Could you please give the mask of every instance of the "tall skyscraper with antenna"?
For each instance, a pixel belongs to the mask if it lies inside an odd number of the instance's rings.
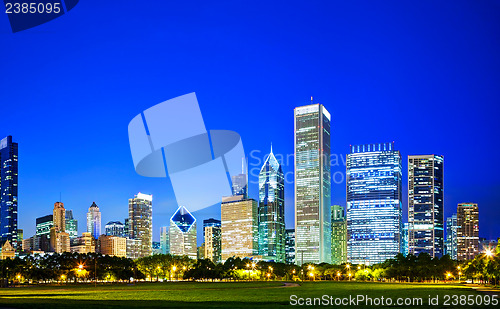
[[[330,223],[331,187],[330,162],[330,114],[322,104],[311,104],[295,108],[294,113],[294,121],[295,187],[295,227],[296,263],[300,265],[307,263],[331,263],[331,227]]]
[[[15,251],[18,247],[17,235],[18,223],[18,144],[13,142],[12,141],[12,136],[8,136],[0,140],[0,236],[1,244],[8,240],[14,249]]]

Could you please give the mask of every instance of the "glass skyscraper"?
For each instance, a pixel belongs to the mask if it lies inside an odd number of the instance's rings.
[[[347,157],[347,218],[348,240],[348,262],[356,264],[363,264],[370,265],[383,262],[387,259],[392,258],[402,251],[402,241],[401,237],[402,229],[402,164],[400,152],[394,149],[394,143],[382,143],[378,144],[372,144],[351,146],[351,150]]]
[[[15,251],[18,247],[17,235],[18,225],[18,144],[13,142],[12,141],[12,136],[8,136],[0,140],[0,238],[2,245],[7,239]]]
[[[472,260],[475,256],[479,254],[479,225],[478,204],[474,203],[460,203],[457,207],[457,258],[459,261],[468,260]]]
[[[331,240],[330,209],[331,201],[330,148],[330,114],[322,104],[313,104],[295,108],[294,115],[295,192],[296,264],[331,262]]]
[[[89,209],[87,213],[87,232],[91,233],[92,236],[96,239],[98,239],[101,234],[101,214],[99,208],[95,202],[93,202]]]
[[[152,255],[152,240],[153,242],[152,232],[153,228],[152,223],[152,195],[139,193],[133,197],[135,198],[129,199],[129,237],[132,239],[141,239],[141,246],[139,254],[139,257],[143,257]]]
[[[262,255],[264,260],[272,260],[276,262],[285,262],[285,228],[284,205],[284,176],[281,166],[274,155],[271,148],[270,153],[263,165],[259,174],[259,198],[258,217],[259,226],[258,230],[259,236],[259,255]]]
[[[409,232],[409,253],[416,255],[424,252],[428,253],[431,257],[442,257],[444,250],[444,230],[443,175],[443,156],[433,155],[412,155],[408,157],[408,210]]]
[[[291,265],[295,264],[295,230],[293,229],[286,229],[285,234],[285,263]]]
[[[457,238],[458,225],[457,222],[457,215],[456,213],[446,219],[446,233],[445,250],[446,248],[445,254],[449,255],[451,259],[456,260],[457,260],[457,243],[458,245]]]
[[[332,264],[340,265],[347,262],[347,224],[344,207],[337,205],[331,205],[331,214],[332,236],[331,245],[332,249]]]
[[[74,219],[73,215],[72,210],[66,210],[65,214],[66,230],[66,231],[69,235],[70,239],[74,239],[78,237],[78,223],[76,219]]]
[[[211,218],[203,220],[203,237],[205,237],[205,228],[210,227],[221,227],[221,220],[219,220],[214,218]]]
[[[165,226],[164,226],[160,228],[160,253],[163,254],[168,254],[170,253],[169,240],[169,227]]]

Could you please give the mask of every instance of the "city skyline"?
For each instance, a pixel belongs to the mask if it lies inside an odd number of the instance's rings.
[[[500,198],[500,183],[491,164],[500,146],[492,142],[500,127],[496,120],[500,63],[500,44],[493,39],[499,21],[489,3],[448,3],[455,19],[442,19],[440,4],[414,3],[409,11],[408,4],[393,2],[356,7],[349,3],[280,6],[268,3],[265,9],[239,10],[236,16],[219,4],[201,4],[203,9],[194,16],[184,3],[159,3],[155,10],[137,14],[137,8],[130,3],[122,4],[122,19],[110,21],[107,11],[114,9],[104,2],[102,11],[95,12],[89,4],[80,4],[69,18],[62,18],[13,36],[6,24],[1,38],[7,47],[0,52],[6,61],[2,85],[0,97],[6,116],[0,125],[1,136],[12,135],[20,145],[19,227],[24,229],[25,235],[33,234],[35,218],[48,214],[39,205],[52,205],[60,197],[79,222],[79,235],[85,225],[85,209],[94,199],[103,212],[103,223],[126,218],[127,210],[123,207],[130,194],[138,191],[155,194],[154,234],[157,241],[160,227],[167,223],[176,206],[168,180],[145,179],[134,172],[126,133],[127,122],[139,112],[163,100],[196,90],[207,127],[232,129],[241,135],[246,151],[259,150],[264,158],[270,142],[284,155],[293,153],[293,108],[306,104],[311,95],[332,112],[332,152],[340,156],[348,153],[349,145],[395,141],[403,155],[437,153],[444,155],[446,162],[445,217],[449,217],[458,203],[472,201],[480,205],[481,237],[493,238],[500,233],[500,228],[493,220],[500,212],[495,204]],[[286,226],[293,227],[293,185],[285,183]],[[332,204],[345,205],[345,180],[332,185]],[[426,122],[433,123],[436,134],[423,137],[418,124],[424,114]],[[201,220],[205,217],[219,217],[217,206],[195,214]],[[264,113],[277,116],[264,127],[254,124]],[[470,169],[462,166],[463,157],[479,157]],[[84,28],[78,23],[91,14],[97,22]],[[332,166],[332,175],[344,172],[345,166]],[[257,187],[250,183],[249,196],[256,198]],[[18,63],[34,69],[28,77]],[[403,198],[403,217],[406,222],[407,202]],[[293,165],[283,165],[285,175],[293,170]],[[113,28],[113,36],[102,30],[104,25]],[[45,46],[31,54],[33,43]],[[407,163],[403,159],[403,178],[407,177]],[[159,13],[167,11],[173,18],[165,18]],[[73,33],[89,32],[84,38]],[[255,24],[256,14],[264,22]],[[408,191],[403,181],[403,196]],[[239,8],[241,4],[232,4],[232,9]],[[310,20],[299,16],[316,16]],[[249,174],[251,183],[257,179]],[[40,34],[34,39],[29,33]],[[168,48],[174,43],[179,49]],[[481,150],[488,144],[489,151]]]

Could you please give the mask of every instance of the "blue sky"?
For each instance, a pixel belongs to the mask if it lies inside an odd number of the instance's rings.
[[[407,155],[435,153],[445,155],[445,216],[452,215],[458,202],[478,202],[480,211],[480,237],[499,238],[500,186],[497,156],[499,152],[500,44],[500,1],[416,1],[412,3],[396,1],[284,1],[270,2],[216,1],[129,1],[92,3],[82,1],[67,14],[41,26],[12,34],[5,14],[0,14],[0,100],[1,108],[0,135],[12,135],[19,145],[19,223],[27,238],[35,232],[35,218],[50,213],[61,192],[62,200],[78,219],[80,233],[85,230],[85,213],[94,200],[100,206],[104,222],[124,219],[128,212],[127,200],[139,191],[154,195],[154,240],[159,239],[159,227],[167,224],[176,207],[168,179],[144,178],[135,173],[128,144],[127,125],[134,116],[151,106],[168,99],[196,91],[207,129],[231,129],[241,134],[246,153],[268,153],[272,141],[274,153],[285,155],[293,153],[293,108],[310,102],[310,95],[332,113],[332,153],[345,157],[351,144],[393,141],[403,155],[403,168],[407,169]],[[286,184],[286,220],[288,228],[293,226],[293,183]],[[345,205],[345,182],[333,185],[333,203]],[[194,213],[199,221],[211,215],[220,216],[220,209],[215,207]],[[340,163],[331,170],[342,176],[346,167]],[[250,196],[257,198],[256,184],[250,186]],[[291,160],[284,168],[285,173],[294,171]],[[403,184],[407,187],[405,170]]]

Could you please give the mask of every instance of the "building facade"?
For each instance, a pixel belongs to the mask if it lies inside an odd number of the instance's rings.
[[[169,237],[169,243],[170,254],[179,256],[183,256],[185,255],[193,259],[197,259],[198,254],[197,247],[197,242],[196,219],[184,206],[180,206],[171,218],[170,220]]]
[[[95,202],[93,202],[89,209],[87,213],[87,232],[91,233],[91,234],[96,240],[101,234],[101,213],[99,209],[99,208]]]
[[[88,232],[83,232],[82,235],[73,240],[72,244],[70,249],[72,253],[92,253],[96,252],[96,241],[92,234]]]
[[[400,152],[394,149],[394,143],[371,144],[351,146],[351,151],[347,158],[347,211],[348,247],[348,263],[371,265],[383,262],[388,259],[392,258],[402,251],[402,164]]]
[[[205,238],[205,228],[208,227],[214,226],[215,227],[221,227],[221,221],[217,219],[213,218],[211,218],[203,220],[203,238]]]
[[[0,140],[0,240],[3,244],[7,239],[14,250],[17,250],[18,244],[17,229],[18,231],[18,144],[12,141],[12,136],[8,136]]]
[[[285,218],[284,211],[285,207],[284,202],[284,177],[282,168],[273,153],[272,148],[260,171],[259,176],[259,198],[258,215],[259,255],[263,256],[263,259],[284,263],[285,261]]]
[[[457,255],[457,249],[458,241],[457,236],[458,228],[457,219],[457,215],[456,213],[446,219],[446,239],[445,246],[446,252],[444,253],[449,255],[451,259],[456,260],[457,260],[458,256]]]
[[[169,227],[165,226],[160,228],[160,253],[163,254],[168,254],[170,253],[169,240]]]
[[[405,257],[408,256],[409,252],[409,223],[405,223],[403,224],[402,235],[402,252]]]
[[[294,124],[295,184],[295,212],[296,264],[331,262],[331,235],[330,214],[331,186],[330,163],[330,114],[322,104],[312,104],[307,106],[297,107],[294,111]]]
[[[285,232],[285,263],[291,265],[295,264],[295,230],[293,229],[286,229]]]
[[[222,262],[231,257],[250,257],[258,254],[258,229],[257,202],[253,199],[245,199],[243,195],[223,197],[221,205],[221,251]]]
[[[72,210],[66,210],[65,215],[66,227],[66,231],[69,235],[70,239],[74,239],[78,237],[78,223],[76,219],[74,219],[73,215]]]
[[[441,257],[444,252],[444,207],[443,184],[443,164],[444,160],[443,156],[435,155],[412,155],[408,157],[408,210],[409,232],[409,254],[417,255],[423,252],[427,253],[432,257]]]
[[[121,257],[127,257],[127,239],[123,237],[114,236],[106,235],[101,235],[98,240],[99,244],[99,252],[104,255],[114,256]]]
[[[204,236],[205,251],[204,255],[206,259],[210,259],[212,262],[217,263],[221,262],[221,226],[207,226],[204,228],[204,232],[205,238]]]
[[[462,203],[457,205],[457,258],[459,261],[470,260],[474,259],[475,256],[479,254],[479,227],[478,204],[474,203]]]
[[[332,264],[340,265],[347,262],[347,222],[344,207],[337,205],[331,205],[331,214],[332,236],[331,244],[332,248]]]
[[[105,235],[110,236],[124,237],[129,236],[124,233],[125,228],[124,224],[119,221],[109,221],[105,226]]]
[[[142,243],[141,239],[135,239],[127,238],[126,241],[126,257],[134,260],[139,258],[143,256],[141,256],[142,248]]]
[[[153,239],[152,234],[153,229],[152,222],[152,195],[138,193],[133,199],[129,199],[129,238],[136,239],[141,239],[141,246],[140,257],[143,257],[152,255],[152,243]]]
[[[66,227],[66,220],[65,222],[66,215],[66,211],[64,207],[64,204],[60,202],[56,202],[54,205],[53,214],[53,225],[50,230],[50,243],[51,251],[57,253],[70,252],[70,241],[69,234],[65,231]]]

